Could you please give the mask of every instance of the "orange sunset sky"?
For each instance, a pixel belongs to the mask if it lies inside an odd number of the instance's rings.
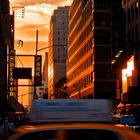
[[[35,54],[36,44],[36,32],[38,28],[38,49],[42,48],[47,47],[48,38],[49,28],[50,18],[55,8],[56,10],[57,8],[57,7],[69,5],[72,3],[72,0],[9,0],[10,2],[11,13],[16,7],[16,10],[14,10],[15,14],[15,44],[16,54],[21,55],[19,54],[29,55],[33,55]],[[33,67],[34,65],[33,58],[29,57],[16,57],[17,67]],[[16,44],[17,40],[22,40],[23,42],[23,47],[19,47],[17,43]],[[21,7],[25,7],[25,11],[24,18],[22,18],[21,13]],[[42,51],[39,51],[38,54],[43,56],[43,60],[42,65],[44,62],[44,55],[46,50]],[[23,87],[19,90],[19,94],[21,94],[26,91]],[[27,86],[28,83],[25,81]]]
[[[15,47],[17,54],[35,54],[36,42],[35,44],[36,38],[36,32],[37,28],[39,32],[38,41],[38,49],[47,46],[48,39],[49,27],[50,18],[54,10],[55,9],[59,6],[71,5],[72,0],[9,0],[11,9],[17,8],[17,10],[15,10],[15,40],[22,40],[24,43],[23,48],[21,48],[16,44],[15,43]],[[24,7],[25,9],[24,19],[23,17],[22,19],[21,12],[21,11],[20,7]],[[43,52],[38,52],[38,54],[44,54],[45,49]]]

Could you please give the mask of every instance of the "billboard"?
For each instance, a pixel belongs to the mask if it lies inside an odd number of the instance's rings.
[[[32,79],[32,68],[26,68],[14,67],[13,70],[13,79]]]
[[[35,86],[41,86],[42,84],[42,79],[41,72],[42,62],[41,64],[42,60],[42,56],[40,55],[36,55],[35,58],[35,70],[34,83]]]

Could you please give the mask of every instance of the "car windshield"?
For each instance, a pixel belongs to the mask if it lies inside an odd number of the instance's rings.
[[[62,140],[119,140],[116,134],[113,132],[109,130],[86,129],[80,129],[76,130],[74,129],[72,130],[55,130],[41,131],[29,133],[25,135],[18,139],[19,140],[59,140],[57,139]]]

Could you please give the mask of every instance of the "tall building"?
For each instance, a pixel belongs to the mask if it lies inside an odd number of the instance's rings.
[[[122,75],[121,70],[127,65],[123,62],[126,61],[127,61],[127,56],[125,42],[125,30],[124,25],[125,21],[123,15],[122,0],[115,0],[117,1],[112,0],[112,5],[111,9],[112,9],[111,19],[111,23],[112,31],[111,29],[112,34],[111,38],[112,42],[112,62],[111,60],[112,65],[113,73],[116,83],[116,93],[115,97],[116,103],[120,102],[122,90]]]
[[[51,99],[55,98],[55,91],[54,86],[61,78],[66,76],[66,67],[67,51],[68,33],[68,15],[69,7],[67,6],[63,7],[58,7],[58,9],[54,10],[54,12],[51,18],[50,23],[49,43],[48,58],[48,98]]]
[[[5,104],[6,106],[7,96],[7,76],[8,70],[7,72],[8,64],[8,57],[7,55],[9,51],[10,45],[11,47],[11,33],[10,26],[9,22],[10,24],[9,7],[9,1],[7,0],[0,0],[0,112],[1,112],[0,114],[4,113],[6,111],[6,107]]]
[[[10,9],[9,0],[0,0],[0,114],[3,118],[6,115],[7,111],[12,112],[15,110],[16,111],[23,111],[23,107],[22,105],[18,103],[18,96],[17,79],[16,81],[13,77],[13,69],[15,66],[15,59],[14,40],[14,15],[10,15]]]
[[[112,36],[113,32],[112,18],[113,6],[113,1],[109,0],[74,0],[70,8],[69,31],[68,57],[67,64],[67,85],[70,96],[70,98],[100,98],[115,99],[116,93],[116,82],[113,74],[113,70],[112,65],[113,55],[115,55],[115,51],[113,51],[113,40]]]

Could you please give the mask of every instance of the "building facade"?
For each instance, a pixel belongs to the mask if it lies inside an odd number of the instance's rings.
[[[10,53],[9,52],[11,45],[11,33],[10,20],[9,1],[7,0],[0,0],[0,104],[1,102],[0,109],[0,115],[4,114],[7,108],[6,109],[7,94],[8,96],[7,84],[8,78],[7,80],[8,73],[7,68],[8,70],[8,62],[7,64],[9,57],[6,55]]]
[[[18,108],[19,106],[17,105],[21,105],[17,102],[18,98],[18,95],[17,80],[13,79],[13,69],[15,66],[15,59],[14,40],[14,15],[10,15],[10,9],[9,0],[0,0],[0,116],[5,117],[7,113],[7,112],[16,111],[20,108]]]
[[[43,96],[44,99],[48,99],[48,52],[45,52],[45,59],[43,67],[43,70],[42,79],[44,82]]]
[[[67,64],[67,85],[69,93],[69,98],[104,98],[111,99],[115,100],[116,96],[116,80],[114,76],[114,72],[112,62],[117,52],[114,47],[114,40],[116,40],[116,44],[121,45],[121,43],[112,35],[117,31],[116,35],[119,35],[120,33],[114,24],[115,23],[115,18],[112,20],[113,13],[116,17],[114,9],[115,8],[121,7],[120,3],[121,1],[114,3],[110,0],[74,0],[70,8],[69,31],[68,57]],[[121,47],[117,50],[119,51]]]
[[[140,60],[140,20],[140,0],[123,0],[122,3],[124,13],[125,25],[124,23],[125,33],[125,44],[128,58],[126,62],[125,60],[126,66],[122,71],[122,84],[124,88],[122,90],[121,102],[136,103],[140,103],[140,94],[139,96],[140,88],[140,73],[139,75],[140,69],[140,64],[139,66]]]
[[[67,6],[65,7],[58,7],[58,9],[54,10],[54,12],[51,18],[50,23],[49,43],[48,56],[48,98],[51,99],[55,98],[55,92],[57,92],[54,88],[55,83],[56,83],[63,77],[65,77],[66,73],[66,67],[67,51],[68,33],[68,15],[69,7]]]

